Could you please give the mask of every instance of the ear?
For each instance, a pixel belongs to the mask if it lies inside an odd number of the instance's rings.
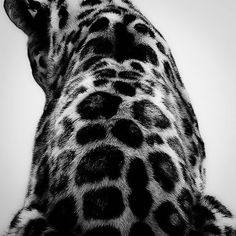
[[[43,28],[47,26],[49,17],[49,12],[47,3],[42,1],[26,0],[5,0],[4,3],[4,7],[7,14],[11,20],[16,26],[22,30],[28,35],[32,34],[30,33],[35,33],[42,30],[47,30]]]
[[[36,81],[43,89],[47,94],[48,92],[50,82],[46,80],[47,76],[48,56],[50,41],[49,31],[50,19],[49,0],[4,0],[4,7],[8,16],[15,25],[22,30],[28,35],[28,55],[30,62],[32,70],[33,75]]]

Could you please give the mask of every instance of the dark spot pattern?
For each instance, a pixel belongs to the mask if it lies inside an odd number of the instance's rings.
[[[131,9],[134,8],[133,4],[128,0],[121,0],[128,5]]]
[[[94,92],[86,97],[77,107],[77,111],[81,116],[82,119],[88,119],[92,120],[97,119],[103,117],[107,119],[110,118],[116,114],[122,101],[122,100],[119,96],[115,96],[110,94],[106,92]]]
[[[156,66],[159,64],[157,56],[155,52],[150,46],[143,44],[138,44],[138,45],[134,47],[133,51],[129,52],[131,53],[130,58],[136,59],[141,61],[145,61],[151,63]]]
[[[205,145],[202,139],[200,139],[202,138],[197,136],[198,145],[198,149],[200,153],[201,158],[203,158],[203,160],[206,156],[205,149]]]
[[[88,27],[90,27],[93,21],[93,19],[91,18],[89,19],[83,19],[79,24],[79,28]],[[84,18],[88,16],[87,14],[85,17],[84,15]],[[88,37],[83,38],[86,40],[87,38]]]
[[[56,101],[54,100],[52,101],[50,101],[47,105],[43,113],[43,115],[40,120],[38,127],[38,128],[41,127],[42,124],[45,119],[46,121],[46,118],[50,116],[54,110],[56,105]],[[47,124],[48,128],[46,130],[48,129],[50,124],[49,120],[48,119],[45,124]],[[45,136],[44,134],[43,136]]]
[[[83,197],[83,210],[85,219],[96,219],[107,220],[117,218],[123,213],[125,207],[123,201],[122,193],[121,192],[118,188],[114,187],[105,187],[107,188],[103,188],[96,190],[92,190],[85,193]]]
[[[74,43],[78,42],[81,34],[81,30],[79,28],[76,33],[72,36],[70,41],[72,42],[70,43],[76,44]]]
[[[77,19],[80,20],[84,18],[90,14],[90,13],[94,11],[94,9],[88,9],[84,11],[78,15]]]
[[[102,69],[98,70],[95,72],[94,71],[94,75],[98,78],[102,79],[107,78],[116,78],[117,74],[116,70],[112,69],[108,69],[110,68],[106,69]]]
[[[35,141],[35,145],[37,146],[41,146],[45,144],[46,143],[47,143],[48,136],[49,132],[50,125],[49,121],[46,121],[43,127],[41,132],[37,137]],[[45,116],[49,115],[46,112]]]
[[[137,23],[134,27],[136,31],[138,31],[140,33],[144,34],[148,34],[149,30],[149,28],[147,27],[148,26],[142,23]]]
[[[191,144],[191,150],[193,154],[193,155],[198,156],[199,154],[198,148],[195,142],[192,141]]]
[[[123,166],[124,162],[124,155],[122,151],[121,151],[117,148],[116,147],[107,145],[108,146],[101,146],[94,149],[87,153],[81,160],[77,168],[76,177],[76,182],[79,186],[84,183],[93,182],[95,182],[101,180],[106,177],[107,177],[112,180],[119,178],[121,175],[121,170]]]
[[[118,73],[118,77],[122,79],[136,80],[140,78],[141,75],[138,73],[134,71],[122,71]]]
[[[127,173],[127,182],[131,189],[143,189],[147,186],[148,182],[148,177],[144,163],[140,158],[134,158],[130,163],[129,169]]]
[[[164,46],[163,46],[159,41],[156,45],[159,50],[164,54],[166,54]]]
[[[133,224],[129,233],[129,236],[135,236],[139,235],[146,236],[155,236],[154,232],[152,230],[148,224],[142,222],[138,222]]]
[[[75,151],[69,149],[67,150],[66,150],[59,154],[56,159],[58,160],[60,164],[59,165],[62,171],[65,172],[66,172],[68,168],[71,164],[75,158],[76,157],[75,152]]]
[[[59,11],[58,13],[59,19],[60,17],[59,24],[59,28],[61,29],[65,27],[67,23],[69,16],[69,14],[67,10],[66,6],[61,6]]]
[[[76,156],[74,151],[70,150],[65,150],[56,157],[54,162],[51,168],[51,175],[55,177],[56,178],[52,181],[50,181],[50,192],[54,194],[57,194],[62,192],[66,190],[69,184],[69,178],[67,174],[70,170],[71,165]]]
[[[50,88],[53,93],[53,97],[54,99],[58,99],[61,95],[61,91],[62,92],[60,85],[61,87],[61,83],[58,82],[58,80],[53,80],[55,81],[51,84]],[[61,69],[60,67],[61,75],[64,75],[66,73],[66,69],[65,65],[66,64],[62,64]],[[65,62],[63,63],[69,63],[69,61],[65,58],[60,60],[65,60]],[[68,67],[68,64],[67,65]]]
[[[188,166],[185,164],[181,163],[180,166],[181,164],[181,168],[182,172],[185,182],[191,185],[193,184],[193,183],[189,175],[187,169],[188,171]]]
[[[116,91],[117,92],[126,96],[130,96],[131,97],[135,96],[136,92],[135,87],[134,87],[128,83],[121,81],[118,81],[114,82],[113,86]]]
[[[105,61],[99,61],[101,62],[97,62],[93,67],[94,72],[95,71],[102,68],[103,67],[108,66],[108,63]]]
[[[165,73],[167,77],[171,82],[175,84],[173,71],[172,70],[170,65],[168,61],[166,61],[163,63],[164,67]]]
[[[106,136],[106,130],[102,125],[98,124],[90,124],[92,125],[88,125],[82,128],[77,132],[76,139],[77,143],[82,145],[87,144],[87,143],[96,141],[104,139]]]
[[[90,32],[95,32],[104,30],[108,28],[109,24],[109,20],[105,17],[102,17],[100,18],[93,23],[90,28]]]
[[[72,30],[69,34],[66,39],[66,44],[69,44],[71,42],[72,43],[73,38],[78,31],[77,32],[74,30]],[[53,36],[54,37],[56,37],[55,33]],[[55,38],[52,40],[57,40]]]
[[[162,75],[155,69],[152,69],[152,71],[154,75],[156,78],[157,79],[162,79]],[[169,92],[167,88],[165,88],[167,87],[163,85],[163,88],[168,95],[169,93]]]
[[[184,150],[178,138],[176,137],[172,137],[174,138],[169,138],[167,141],[168,145],[170,146],[172,150],[174,150],[181,159],[185,160],[185,155]]]
[[[142,132],[138,126],[137,124],[130,120],[126,119],[121,119],[117,121],[111,130],[112,134],[119,140],[128,146],[133,147],[131,148],[136,148],[140,147],[143,141],[143,136]]]
[[[174,59],[172,54],[169,52],[169,58],[173,68],[175,76],[178,81],[180,85],[180,86],[184,87],[184,85],[182,81],[179,73]],[[190,104],[190,110],[192,111],[189,111],[193,114],[194,114],[193,110]]]
[[[149,154],[149,162],[151,163],[155,180],[156,180],[165,191],[170,192],[174,190],[175,186],[179,179],[177,170],[169,155],[163,152],[155,152]]]
[[[63,53],[61,57],[60,62],[58,64],[61,66],[59,67],[58,68],[59,72],[60,70],[60,75],[63,76],[65,75],[69,67],[69,63],[71,62],[71,58],[73,51],[69,52],[68,50],[68,46],[66,44],[64,50],[63,48]],[[60,84],[58,84],[58,80],[55,80],[53,84],[51,86],[52,91],[55,91],[56,95],[53,95],[58,98],[60,94],[60,90],[59,88]],[[62,45],[60,44],[58,45],[60,45],[59,47]]]
[[[121,235],[120,231],[115,228],[116,227],[108,226],[100,226],[102,227],[97,227],[90,230],[85,233],[85,236],[101,236],[99,235],[104,236],[121,236]]]
[[[218,226],[211,224],[207,225],[204,227],[204,232],[210,235],[223,235],[221,234],[221,230]]]
[[[47,225],[47,224],[45,220],[41,218],[38,219],[30,220],[25,228],[23,236],[41,236],[44,230],[46,229]]]
[[[154,32],[150,29],[149,31],[149,35],[153,38],[155,39],[156,36]]]
[[[102,37],[98,37],[90,40],[85,44],[80,54],[80,58],[83,59],[91,50],[96,54],[100,54],[106,56],[107,56],[111,55],[113,48],[113,46],[109,39],[107,39]]]
[[[145,85],[146,84],[141,84],[140,89],[146,94],[152,96],[154,96],[153,90],[153,86]]]
[[[101,3],[101,0],[84,0],[81,4],[81,6],[93,6]]]
[[[98,87],[107,85],[109,82],[107,79],[100,79],[96,80],[93,82],[95,87]]]
[[[166,233],[171,236],[180,236],[185,235],[186,224],[182,217],[181,216],[178,211],[175,207],[171,202],[168,201],[163,203],[154,211],[154,216],[160,228]]]
[[[75,200],[72,198],[74,197],[67,197],[57,202],[48,215],[48,220],[49,224],[56,228],[56,229],[61,231],[64,232],[69,231],[76,225],[77,221],[77,217],[75,205]]]
[[[22,211],[22,209],[20,209],[15,215],[10,224],[10,228],[12,228],[16,227],[19,222],[20,222],[20,218],[19,218]]]
[[[233,216],[231,212],[225,207],[227,206],[222,205],[222,203],[220,202],[212,196],[206,195],[204,198],[211,206],[226,217],[232,218],[231,217]]]
[[[132,68],[142,73],[146,72],[145,71],[141,64],[137,62],[132,62],[131,64]]]
[[[149,212],[153,202],[150,192],[146,189],[146,187],[148,183],[148,178],[145,166],[143,162],[140,158],[135,158],[131,161],[127,175],[127,182],[130,187],[132,191],[128,198],[131,210],[132,210],[133,214],[137,216],[138,218],[143,219],[147,216]]]
[[[131,189],[145,189],[148,183],[148,176],[146,170],[145,165],[142,159],[138,158],[134,158],[131,162],[127,174],[127,182]]]
[[[44,156],[38,168],[36,178],[37,176],[37,181],[35,186],[34,193],[39,196],[43,196],[48,189],[49,179],[49,167],[47,162],[48,158],[48,156]]]
[[[155,33],[154,35],[153,31],[151,31],[147,25],[143,23],[137,23],[134,27],[134,29],[138,32],[142,34],[147,35],[147,34],[154,38],[155,38]]]
[[[48,208],[48,200],[46,199],[39,201],[38,202],[38,198],[37,200],[31,202],[29,206],[29,207],[26,208],[26,210],[33,211],[31,210],[36,210],[40,212],[41,213],[46,213],[46,212]]]
[[[54,182],[52,184],[51,188],[50,186],[50,190],[53,194],[57,194],[63,192],[61,191],[65,191],[68,186],[68,180],[69,180],[68,176],[67,176],[63,174],[58,178],[60,179],[54,180]]]
[[[57,4],[57,8],[61,8],[59,7],[66,1],[64,0],[58,0]]]
[[[188,159],[192,167],[194,167],[197,163],[197,161],[199,153],[198,147],[195,142],[192,141],[191,144],[190,148],[189,146],[190,152],[190,156],[189,154]]]
[[[192,155],[189,156],[189,161],[192,166],[194,167],[196,165],[197,161],[197,160],[196,156]]]
[[[194,222],[194,226],[197,228],[202,228],[200,227],[204,226],[205,222],[210,221],[214,221],[215,219],[215,217],[212,211],[206,207],[198,203],[199,204],[194,205],[192,209],[193,218]]]
[[[74,30],[73,29],[67,37],[66,40],[66,44],[73,43],[73,44],[79,39],[81,32],[81,30],[77,29],[77,31]]]
[[[87,88],[83,86],[79,86],[81,87],[76,88],[70,96],[70,98],[74,99],[77,98],[78,95],[86,92],[87,90]]]
[[[92,65],[93,66],[103,58],[104,57],[98,56],[94,56],[90,58],[85,61],[82,66],[84,72],[85,71],[91,69]]]
[[[193,203],[193,198],[190,193],[189,190],[184,188],[181,192],[178,198],[178,201],[179,205],[184,212],[189,216],[191,214]]]
[[[135,85],[135,87],[141,89],[139,90],[143,90],[141,91],[147,95],[154,96],[153,90],[152,86],[153,88],[153,85],[150,86],[143,83],[136,82]]]
[[[224,234],[227,236],[229,236],[236,235],[236,230],[235,230],[231,227],[230,226],[226,226],[224,230]]]
[[[44,144],[47,144],[48,137],[49,132],[48,134],[49,128],[49,123],[47,120],[41,132],[38,136],[35,141],[35,147],[33,155],[33,165],[37,165],[40,161],[42,157],[43,156],[44,156],[47,149],[47,146]],[[45,113],[44,114],[40,120],[39,123],[37,132],[39,132],[40,129],[42,125],[43,121],[45,118],[47,112],[43,112]],[[49,107],[51,107],[50,105]],[[47,109],[45,110],[47,111]]]
[[[142,220],[143,219],[148,215],[152,205],[153,201],[152,197],[150,193],[147,189],[142,189],[138,188],[140,189],[134,189],[128,197],[129,203],[130,208],[134,215],[138,217],[138,218]]]
[[[59,136],[58,141],[58,145],[61,149],[64,146],[71,136],[74,130],[73,122],[68,118],[67,117],[63,119],[63,129],[64,129],[62,134]]]
[[[130,33],[128,32],[126,24],[118,23],[117,22],[114,26],[115,40],[115,49],[114,58],[119,62],[123,62],[123,61],[131,59],[135,59],[144,62],[149,62],[155,65],[158,65],[158,60],[157,56],[155,52],[150,46],[143,44],[136,44],[134,41],[134,36]]]
[[[127,25],[131,23],[136,20],[137,17],[135,15],[131,14],[126,14],[124,17],[124,24]]]
[[[112,13],[116,14],[121,15],[121,12],[127,11],[126,9],[121,7],[115,6],[110,5],[109,7],[105,8],[102,9],[97,12],[96,13],[94,16],[95,17],[102,14],[107,13]]]
[[[183,119],[183,124],[182,122],[184,130],[184,131],[187,136],[191,136],[193,133],[193,125],[191,125],[190,121],[187,119]]]
[[[142,125],[148,128],[149,128],[152,126],[154,126],[158,128],[165,129],[169,127],[170,127],[170,122],[169,120],[159,108],[154,104],[148,100],[135,101],[132,107],[134,119],[138,120]]]
[[[158,145],[164,144],[164,143],[163,139],[159,136],[161,135],[156,134],[152,134],[146,137],[146,141],[149,146],[153,146],[155,144],[160,144]]]

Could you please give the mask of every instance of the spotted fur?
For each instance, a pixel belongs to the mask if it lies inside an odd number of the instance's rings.
[[[7,14],[14,23],[28,35],[28,53],[34,78],[46,94],[45,108],[37,129],[29,185],[24,204],[12,221],[5,235],[30,236],[100,236],[131,236],[144,235],[149,236],[166,235],[170,236],[236,235],[236,222],[230,211],[212,196],[204,195],[205,175],[204,163],[205,157],[204,144],[200,135],[196,118],[170,50],[164,38],[140,12],[127,0],[5,0],[4,4]]]

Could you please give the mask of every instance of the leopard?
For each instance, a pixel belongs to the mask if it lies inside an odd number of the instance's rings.
[[[38,124],[35,137],[29,180],[24,202],[10,223],[4,235],[9,236],[134,236],[140,235],[153,236],[196,236],[219,235],[231,236],[236,235],[236,220],[230,210],[214,197],[205,193],[205,163],[206,157],[204,143],[201,137],[197,119],[171,51],[163,36],[130,0],[4,0],[4,8],[11,21],[28,36],[28,55],[34,79],[44,92],[46,100],[43,113]]]

